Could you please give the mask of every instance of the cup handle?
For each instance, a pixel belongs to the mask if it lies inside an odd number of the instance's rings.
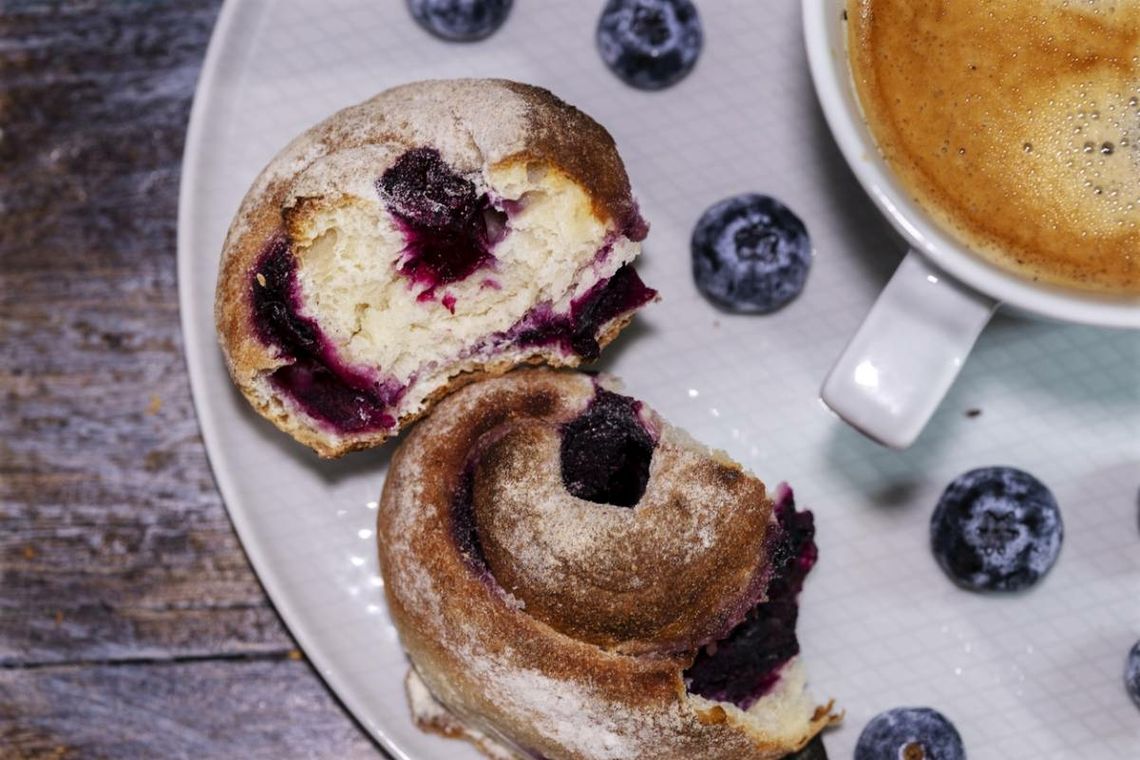
[[[988,322],[999,303],[936,269],[920,252],[909,251],[823,383],[821,394],[823,402],[851,425],[874,440],[895,449],[907,448],[917,438],[954,380],[982,329]]]

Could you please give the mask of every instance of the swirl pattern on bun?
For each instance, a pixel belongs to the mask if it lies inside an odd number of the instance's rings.
[[[431,416],[415,428],[394,455],[380,503],[378,539],[388,605],[412,664],[407,691],[420,727],[470,739],[491,756],[559,759],[676,758],[755,760],[782,758],[803,748],[837,716],[808,697],[795,632],[798,592],[816,557],[811,513],[796,511],[790,491],[782,487],[774,503],[762,482],[720,453],[701,446],[640,402],[616,392],[608,379],[545,370],[523,370],[468,386],[440,403]]]

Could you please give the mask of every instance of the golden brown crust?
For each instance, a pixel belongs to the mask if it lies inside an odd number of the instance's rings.
[[[231,224],[224,244],[216,294],[215,320],[226,365],[236,385],[258,413],[326,459],[378,445],[430,410],[431,403],[476,377],[498,375],[523,362],[544,362],[556,366],[577,366],[579,359],[554,350],[535,350],[503,362],[471,363],[455,368],[459,376],[432,394],[425,408],[401,416],[393,429],[342,437],[316,421],[274,392],[265,377],[285,363],[272,348],[259,340],[251,322],[253,282],[258,261],[276,235],[297,233],[315,199],[306,195],[315,179],[298,188],[297,178],[307,171],[322,179],[344,180],[343,170],[320,169],[321,161],[332,155],[357,150],[408,149],[430,145],[439,149],[452,164],[466,171],[530,160],[560,170],[587,190],[596,217],[619,234],[639,219],[630,191],[629,181],[612,139],[602,126],[544,89],[505,80],[454,80],[417,82],[388,90],[361,104],[340,111],[296,138],[273,159],[251,186]],[[604,347],[629,320],[629,314],[604,326],[598,344]],[[340,203],[339,190],[329,185],[321,202]],[[375,166],[360,166],[360,173],[375,172]],[[375,176],[352,178],[367,183]]]
[[[607,130],[583,112],[559,99],[548,90],[505,80],[505,86],[534,103],[529,126],[530,136],[524,149],[507,160],[512,161],[536,161],[556,167],[579,184],[590,189],[594,212],[599,218],[612,220],[617,227],[623,227],[638,218],[637,207],[633,200],[629,181],[613,139]]]
[[[462,550],[453,506],[470,456],[516,434],[531,436],[535,428],[549,431],[580,414],[595,395],[594,381],[585,375],[521,369],[498,379],[472,385],[442,401],[429,420],[415,428],[395,453],[381,499],[378,534],[381,566],[389,609],[408,654],[432,694],[462,723],[484,735],[509,737],[515,745],[550,758],[696,758],[700,760],[762,760],[780,758],[804,745],[833,719],[829,710],[803,716],[803,730],[783,738],[761,732],[736,708],[688,698],[681,674],[696,650],[675,651],[674,640],[706,637],[698,619],[704,599],[678,599],[679,623],[644,619],[627,640],[637,657],[577,636],[573,609],[551,616],[533,593],[528,601],[512,593],[520,588]],[[660,422],[662,433],[643,503],[631,510],[574,500],[540,505],[558,471],[548,438],[533,455],[531,470],[523,479],[500,460],[488,465],[493,472],[475,471],[473,513],[481,537],[494,535],[504,546],[519,538],[512,560],[539,573],[545,556],[569,563],[578,548],[595,559],[550,575],[575,588],[561,599],[565,605],[579,605],[605,574],[582,526],[603,517],[625,522],[654,520],[653,508],[684,500],[688,506],[670,515],[671,524],[646,527],[635,540],[660,546],[661,552],[635,551],[650,599],[684,571],[675,553],[688,549],[695,567],[727,550],[714,584],[694,578],[679,582],[680,589],[703,587],[707,595],[739,593],[757,567],[754,556],[743,571],[733,567],[748,551],[733,554],[735,546],[759,548],[771,509],[758,480],[718,463],[691,443],[689,450]],[[588,614],[616,617],[633,613],[639,602],[636,594],[618,595]],[[526,509],[525,526],[495,526],[494,503],[499,497],[509,507]],[[759,497],[761,501],[705,508],[692,488],[713,489],[702,494],[714,501],[728,480],[727,496]],[[690,524],[710,530],[707,547],[684,532]],[[494,499],[478,491],[507,474],[516,477],[513,485],[497,482]],[[566,519],[567,534],[556,536],[560,508],[578,509]],[[689,475],[696,485],[666,480],[669,473]],[[655,649],[653,627],[669,632]],[[529,490],[538,495],[532,504],[518,498]],[[553,551],[527,558],[527,547]],[[597,547],[615,537],[602,529]]]

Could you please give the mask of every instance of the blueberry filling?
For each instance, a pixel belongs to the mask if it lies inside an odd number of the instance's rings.
[[[507,233],[506,214],[495,208],[487,194],[477,195],[474,183],[453,172],[434,148],[418,148],[406,152],[377,180],[377,189],[388,210],[398,222],[405,237],[406,246],[397,265],[398,271],[416,285],[424,286],[423,294],[432,294],[437,287],[463,280],[479,269],[493,264],[492,248]]]
[[[454,539],[459,550],[469,565],[482,571],[487,571],[487,562],[479,539],[474,507],[474,481],[478,458],[473,456],[468,462],[462,473],[452,501],[452,527]]]
[[[316,322],[300,315],[295,259],[284,236],[276,236],[259,259],[251,285],[254,329],[262,343],[276,347],[291,363],[274,371],[269,379],[275,388],[292,398],[309,415],[345,433],[359,433],[391,428],[397,422],[390,411],[408,389],[393,379],[382,382],[341,362]],[[635,310],[654,298],[657,292],[644,285],[633,268],[627,265],[574,301],[568,314],[555,315],[547,307],[533,312],[496,343],[520,346],[558,345],[591,361],[601,352],[596,338],[600,328],[618,316]],[[441,302],[450,310],[455,308],[454,298],[446,293]]]
[[[290,363],[274,370],[268,381],[280,392],[289,396],[310,416],[344,432],[357,433],[390,428],[396,423],[389,410],[405,389],[394,381],[380,383],[339,361],[328,340],[314,321],[299,314],[295,259],[285,238],[277,235],[259,259],[251,284],[254,328],[261,341],[276,348]]]
[[[558,345],[590,361],[598,359],[600,348],[597,338],[600,329],[618,316],[634,311],[656,297],[656,291],[644,285],[631,265],[622,266],[612,277],[596,284],[582,296],[574,300],[568,313],[556,315],[548,308],[535,310],[508,334],[508,340],[521,347],[549,345]]]
[[[639,418],[640,401],[599,388],[585,413],[563,426],[560,452],[562,481],[569,492],[578,498],[597,503],[628,507],[634,507],[643,495],[647,482],[655,442]]]
[[[408,388],[394,379],[378,381],[373,373],[346,365],[315,321],[301,315],[296,260],[284,235],[273,237],[260,257],[250,285],[254,330],[263,343],[275,347],[289,363],[270,374],[269,381],[280,393],[290,396],[308,415],[344,433],[363,433],[395,427],[396,419],[391,412]],[[406,237],[406,247],[396,266],[400,273],[422,288],[418,300],[435,300],[437,287],[459,281],[496,262],[490,250],[508,234],[507,216],[487,194],[477,195],[474,183],[452,172],[435,149],[423,148],[407,151],[377,180],[377,190]],[[656,296],[630,267],[623,267],[614,277],[599,283],[572,304],[568,315],[554,315],[548,308],[536,310],[497,342],[522,346],[557,344],[591,361],[599,356],[598,330],[616,317],[636,309]],[[457,301],[453,293],[443,292],[439,302],[454,315]],[[646,227],[634,211],[631,223],[640,222],[637,233]],[[498,288],[497,280],[483,280],[484,286]]]
[[[800,651],[795,631],[798,614],[797,596],[807,574],[815,563],[818,553],[815,543],[813,517],[810,511],[797,512],[791,492],[787,491],[775,506],[779,530],[770,554],[772,569],[766,599],[748,612],[744,620],[723,639],[702,649],[684,675],[689,692],[713,700],[732,703],[745,710],[770,691],[779,680],[781,667]]]
[[[319,342],[319,329],[313,321],[297,315],[295,290],[296,276],[296,263],[284,236],[276,236],[269,244],[258,260],[254,277],[251,287],[255,329],[261,342],[280,348],[286,355],[293,356],[317,351]]]

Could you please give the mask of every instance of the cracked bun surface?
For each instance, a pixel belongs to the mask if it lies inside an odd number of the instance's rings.
[[[449,391],[478,376],[498,374],[526,362],[570,366],[595,359],[641,306],[657,298],[630,266],[648,230],[631,195],[628,178],[611,136],[588,116],[542,89],[506,80],[423,81],[397,87],[335,114],[298,137],[275,157],[250,188],[226,236],[217,290],[216,323],[230,375],[257,412],[326,458],[382,443]]]
[[[817,556],[811,512],[798,511],[786,486],[771,499],[764,484],[724,455],[698,444],[641,403],[616,391],[610,379],[543,369],[524,369],[469,385],[446,399],[410,433],[394,454],[379,506],[378,543],[388,606],[412,665],[407,681],[408,698],[420,728],[469,739],[491,757],[563,760],[646,759],[773,760],[801,750],[836,716],[808,696],[795,633],[799,591]]]

